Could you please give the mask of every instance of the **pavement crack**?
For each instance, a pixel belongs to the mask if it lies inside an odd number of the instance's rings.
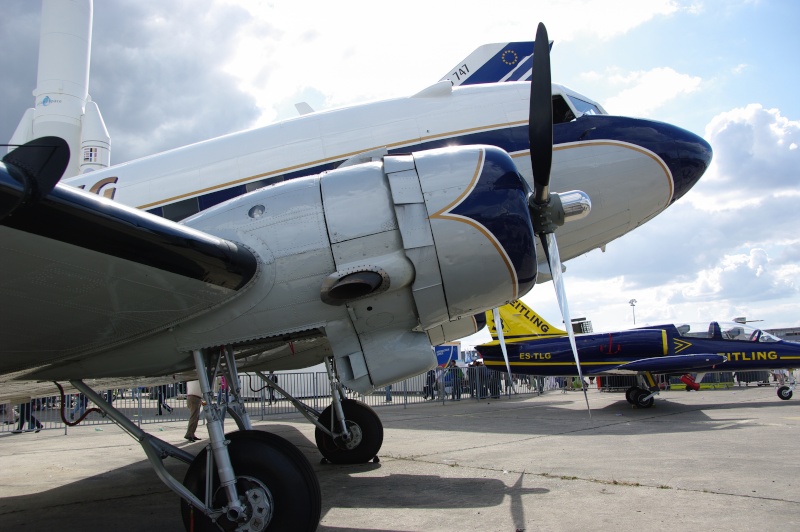
[[[405,457],[391,456],[392,459],[417,463],[443,465],[453,467],[462,467],[479,471],[507,474],[515,474],[559,480],[584,482],[597,484],[637,488],[643,488],[669,490],[686,493],[694,493],[747,499],[779,502],[800,505],[800,501],[790,499],[728,492],[704,489],[680,487],[663,484],[653,484],[631,481],[582,477],[571,475],[558,475],[546,472],[532,472],[525,470],[512,470],[477,466],[473,464],[463,464],[456,461],[452,464],[422,459],[422,457],[409,456]]]

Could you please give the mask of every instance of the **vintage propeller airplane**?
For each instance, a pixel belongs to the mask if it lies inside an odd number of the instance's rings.
[[[782,340],[768,333],[745,324],[712,321],[701,323],[678,323],[604,333],[578,335],[575,339],[583,373],[587,375],[637,375],[640,383],[626,390],[626,399],[632,404],[645,408],[652,406],[659,389],[654,375],[684,375],[691,372],[708,372],[789,369],[800,367],[800,343]],[[514,373],[542,376],[570,376],[578,374],[567,332],[553,326],[521,301],[516,301],[499,308],[501,326],[498,330],[493,313],[487,311],[487,322],[493,341],[476,346],[487,367],[499,371],[507,371],[499,336],[504,337],[509,366]],[[777,389],[777,396],[785,401],[792,397],[795,386],[795,379],[791,376],[788,384]],[[694,379],[687,378],[690,388]]]
[[[379,417],[366,405],[346,398],[341,385],[364,392],[423,372],[436,364],[431,346],[475,332],[474,315],[523,297],[537,281],[537,235],[558,278],[562,269],[554,232],[558,227],[563,255],[570,258],[611,241],[661,212],[699,180],[711,158],[711,149],[701,138],[668,124],[610,116],[584,98],[579,110],[571,92],[550,84],[548,36],[541,25],[536,37],[532,81],[456,87],[446,80],[410,98],[306,115],[257,130],[235,134],[58,182],[72,158],[67,143],[56,136],[33,139],[5,156],[0,167],[0,241],[2,245],[0,399],[8,401],[53,394],[57,381],[82,392],[140,443],[162,481],[181,497],[184,522],[196,529],[315,529],[320,517],[320,487],[306,458],[286,440],[252,429],[238,388],[238,371],[292,369],[325,363],[332,384],[332,404],[320,413],[285,394],[315,426],[319,451],[334,463],[365,462],[376,455],[384,437]],[[93,391],[151,380],[200,380],[204,396],[220,371],[234,385],[229,410],[240,431],[223,435],[221,413],[211,400],[205,414],[210,443],[197,457],[146,434]],[[550,193],[550,167],[555,154],[559,178],[597,193],[601,216],[592,220],[587,192]],[[172,477],[161,463],[168,455],[191,464],[183,483]]]

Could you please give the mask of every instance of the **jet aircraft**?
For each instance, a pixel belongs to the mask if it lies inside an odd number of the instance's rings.
[[[181,497],[184,522],[197,528],[315,529],[320,515],[319,485],[305,457],[285,440],[252,429],[237,383],[239,369],[258,371],[301,368],[324,362],[332,383],[332,405],[320,413],[284,393],[315,426],[319,451],[334,463],[365,462],[377,454],[384,436],[380,420],[368,406],[345,397],[342,385],[364,392],[423,372],[436,364],[432,346],[475,331],[475,315],[523,296],[538,281],[537,235],[552,271],[561,274],[560,250],[567,259],[609,242],[661,212],[693,186],[708,165],[712,150],[701,138],[668,124],[606,115],[600,106],[550,82],[548,41],[543,25],[537,35],[530,81],[455,87],[446,79],[413,97],[306,115],[257,130],[238,133],[57,182],[74,155],[58,136],[35,139],[7,154],[0,165],[0,223],[3,341],[0,350],[0,401],[17,401],[53,393],[57,382],[82,392],[140,443],[162,481]],[[240,431],[224,435],[219,411],[209,399],[206,417],[210,445],[196,457],[145,433],[93,391],[144,382],[199,379],[205,396],[219,373],[233,385],[230,412]],[[559,187],[582,186],[597,195],[600,215],[592,221],[587,192],[550,193],[551,165]],[[172,477],[161,463],[168,455],[191,464],[183,483]]]
[[[651,406],[659,389],[653,375],[682,375],[690,372],[741,371],[797,368],[800,364],[800,343],[782,340],[768,333],[745,324],[712,321],[703,323],[678,323],[604,333],[576,334],[576,343],[584,375],[638,375],[642,384],[629,388],[625,397],[630,403],[646,408]],[[513,372],[541,376],[568,376],[578,374],[566,331],[556,328],[522,302],[515,301],[499,309],[508,362]],[[506,364],[492,313],[486,312],[487,322],[493,341],[476,346],[487,367],[505,372]],[[795,383],[791,377],[789,384],[778,388],[777,396],[786,401],[792,397]]]

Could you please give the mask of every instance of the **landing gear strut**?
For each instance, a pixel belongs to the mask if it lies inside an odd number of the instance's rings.
[[[327,461],[338,464],[346,464],[365,463],[375,458],[382,445],[383,439],[383,428],[379,417],[369,406],[359,401],[349,399],[345,396],[344,389],[336,375],[332,361],[326,358],[325,364],[331,386],[332,404],[320,413],[292,396],[261,372],[257,372],[266,386],[273,389],[285,397],[316,427],[315,438],[319,451]]]
[[[790,372],[788,386],[785,385],[778,388],[777,393],[778,397],[783,400],[789,400],[793,395],[793,391],[796,385],[796,381],[794,377],[793,373]]]
[[[321,499],[318,481],[312,467],[297,447],[280,437],[273,434],[257,431],[239,431],[226,435],[228,443],[227,448],[233,470],[242,473],[236,475],[236,491],[245,499],[248,509],[246,521],[230,519],[227,514],[220,515],[215,521],[182,500],[180,506],[185,529],[200,532],[226,530],[316,530],[321,512]],[[212,507],[224,507],[227,503],[226,492],[222,486],[219,475],[213,467],[214,461],[207,446],[191,463],[183,484],[194,493],[205,497]],[[210,468],[212,472],[210,484],[208,472]]]
[[[372,408],[359,401],[347,399],[340,402],[350,437],[345,439],[331,431],[323,431],[318,426],[315,432],[315,438],[319,451],[328,461],[338,464],[351,464],[368,462],[376,456],[382,444],[383,438],[383,428],[379,418]],[[323,411],[319,417],[319,423],[329,428],[334,426],[333,404]]]
[[[209,435],[209,444],[196,457],[145,432],[80,380],[70,381],[73,386],[83,393],[124,430],[139,442],[160,479],[182,499],[181,510],[186,529],[194,531],[221,530],[273,531],[278,530],[316,530],[321,512],[321,496],[318,480],[308,460],[293,444],[275,435],[248,429],[250,424],[237,386],[233,389],[236,406],[234,416],[241,431],[225,435],[222,426],[223,409],[214,401],[209,379],[209,359],[204,351],[198,350],[192,353],[202,393],[207,405],[203,411]],[[183,485],[164,468],[163,459],[173,457],[190,464]],[[235,361],[229,350],[225,349],[226,368],[232,383],[237,383]]]
[[[639,376],[640,385],[631,387],[626,391],[625,395],[627,402],[639,408],[651,408],[654,404],[654,397],[659,394],[659,389],[652,375],[649,372]]]

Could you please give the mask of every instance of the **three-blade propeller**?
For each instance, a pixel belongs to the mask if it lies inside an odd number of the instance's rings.
[[[549,50],[549,40],[544,24],[539,23],[534,44],[529,112],[529,137],[531,164],[533,175],[534,189],[527,199],[535,232],[539,237],[546,256],[551,273],[564,323],[567,330],[580,381],[583,383],[583,376],[571,321],[562,273],[562,266],[554,230],[565,222],[564,208],[558,195],[549,193],[550,174],[552,165],[553,125],[551,77]],[[494,314],[495,324],[504,357],[510,374],[510,370],[499,315],[496,308]],[[586,387],[583,386],[585,401],[591,417]]]

